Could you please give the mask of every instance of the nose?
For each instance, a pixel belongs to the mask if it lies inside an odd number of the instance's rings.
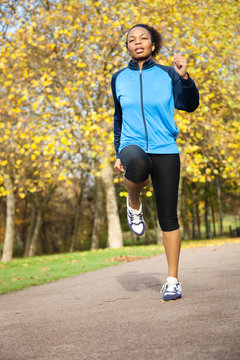
[[[141,38],[136,38],[135,43],[135,45],[141,44]]]

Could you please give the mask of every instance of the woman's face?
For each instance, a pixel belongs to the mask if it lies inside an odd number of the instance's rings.
[[[140,27],[135,27],[129,32],[128,37],[128,51],[133,60],[139,61],[144,60],[150,59],[152,55],[152,51],[154,50],[155,46],[156,45],[152,44],[150,32],[144,28]]]

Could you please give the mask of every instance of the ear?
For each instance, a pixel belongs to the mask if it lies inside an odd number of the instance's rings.
[[[152,53],[155,49],[155,43],[153,43],[152,46]]]

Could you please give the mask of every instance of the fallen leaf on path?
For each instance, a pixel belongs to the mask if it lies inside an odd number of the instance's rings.
[[[131,262],[137,260],[146,259],[146,257],[129,256],[125,255],[121,255],[118,257],[113,257],[110,259],[104,260],[107,262],[111,261],[112,262]]]

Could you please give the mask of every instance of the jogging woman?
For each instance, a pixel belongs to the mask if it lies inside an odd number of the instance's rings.
[[[115,169],[124,173],[124,183],[128,191],[127,202],[127,218],[130,229],[138,236],[144,235],[145,225],[140,197],[140,192],[147,184],[151,175],[156,201],[158,219],[163,235],[163,239],[168,265],[168,277],[161,290],[164,300],[174,300],[182,297],[181,285],[178,279],[178,270],[181,240],[177,210],[178,191],[180,172],[180,163],[179,152],[176,142],[178,131],[174,121],[174,108],[190,112],[194,111],[199,106],[199,94],[194,82],[187,72],[187,63],[185,58],[178,54],[174,55],[174,68],[157,64],[152,58],[160,51],[162,44],[161,35],[154,28],[144,24],[139,24],[132,27],[127,34],[126,45],[129,54],[132,58],[127,67],[120,70],[113,75],[111,85],[115,107],[114,120],[114,142],[116,153]]]

